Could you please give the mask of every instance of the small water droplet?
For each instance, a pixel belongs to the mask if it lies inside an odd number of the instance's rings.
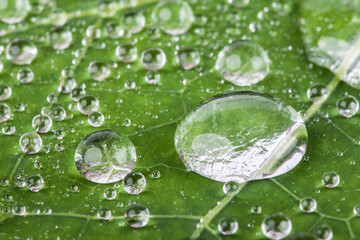
[[[95,61],[91,62],[88,68],[89,73],[92,79],[98,81],[103,81],[109,76],[111,72],[108,66],[105,62],[101,61]]]
[[[108,0],[100,0],[98,4],[99,14],[102,18],[109,18],[113,16],[116,12],[118,8],[117,9],[117,5],[116,1]]]
[[[0,123],[3,122],[8,121],[6,120],[10,119],[11,115],[11,111],[10,107],[6,104],[2,103],[0,103]]]
[[[330,172],[325,172],[322,177],[322,182],[325,187],[330,188],[334,188],[339,185],[340,179],[340,178],[338,174],[334,171],[328,171]]]
[[[262,207],[259,205],[253,205],[251,208],[251,212],[254,214],[260,214],[262,210]]]
[[[333,232],[331,228],[327,225],[323,224],[325,225],[320,225],[316,227],[315,228],[313,232],[315,236],[316,236],[318,240],[331,240],[333,236]]]
[[[43,133],[48,133],[52,126],[52,119],[47,115],[39,114],[34,117],[32,121],[32,126],[35,130],[36,132]]]
[[[117,47],[115,53],[118,59],[123,62],[125,63],[129,63],[135,61],[137,57],[137,47],[133,45],[128,43],[125,43],[118,46]]]
[[[90,113],[88,116],[88,123],[93,127],[99,127],[103,124],[104,120],[104,115],[100,112],[95,111],[95,112]]]
[[[12,88],[9,86],[5,84],[0,83],[0,101],[2,101],[6,100],[10,98],[12,94]]]
[[[134,228],[140,228],[146,226],[148,222],[150,217],[150,213],[148,209],[148,208],[139,204],[131,204],[126,210],[124,215],[128,225]]]
[[[100,219],[104,220],[108,220],[110,219],[112,214],[111,215],[111,210],[106,207],[100,206],[97,213],[97,217]]]
[[[111,200],[115,199],[117,194],[116,190],[112,187],[109,187],[104,190],[104,195],[105,199],[110,200]]]
[[[17,79],[18,79],[20,83],[29,83],[33,80],[34,76],[34,75],[33,71],[29,68],[23,68],[19,70],[17,74]]]
[[[310,197],[305,197],[301,199],[299,205],[301,211],[307,213],[311,213],[315,211],[317,207],[317,203],[316,200]]]
[[[231,235],[235,234],[238,229],[238,223],[234,218],[230,217],[225,217],[221,219],[218,224],[218,228],[219,232],[223,235]]]
[[[80,98],[86,94],[85,89],[82,87],[76,87],[72,89],[71,92],[70,97],[71,95],[72,100],[76,101],[77,102]]]
[[[43,187],[44,186],[44,182],[43,178],[39,175],[37,174],[33,174],[35,175],[31,175],[27,180],[26,184],[29,190],[31,190],[33,192],[39,192]]]
[[[358,111],[359,107],[359,103],[355,97],[348,95],[349,96],[345,96],[339,99],[336,104],[337,109],[340,115],[346,118],[350,118],[354,116]]]
[[[111,21],[107,23],[105,27],[105,32],[108,37],[112,39],[117,39],[124,35],[124,29],[115,21]]]
[[[6,135],[11,135],[15,133],[16,129],[15,125],[14,125],[11,123],[5,123],[2,128],[2,132]]]
[[[12,208],[12,211],[14,215],[20,216],[24,216],[26,213],[26,208],[23,204],[19,203],[15,203]]]
[[[227,181],[229,182],[225,182],[223,186],[223,192],[228,195],[234,195],[238,193],[240,189],[240,186],[237,182],[233,181]]]
[[[123,186],[125,191],[130,194],[135,195],[139,194],[144,191],[144,190],[146,186],[146,180],[145,176],[141,173],[137,172],[130,172],[124,177],[123,182]]]
[[[63,121],[65,119],[66,115],[66,111],[63,107],[59,106],[57,106],[52,109],[50,113],[52,118],[56,121]]]
[[[149,70],[155,71],[160,69],[165,65],[166,61],[166,56],[163,50],[159,48],[150,48],[142,52],[141,59],[141,61],[144,67]]]
[[[88,115],[93,112],[98,110],[99,106],[99,102],[97,98],[91,95],[86,95],[81,97],[80,97],[77,103],[77,107],[80,112],[85,115]]]
[[[40,136],[37,133],[33,132],[29,132],[22,135],[19,141],[19,145],[22,151],[27,154],[34,154],[40,151],[40,150],[42,146],[42,140]]]
[[[148,71],[145,76],[145,81],[149,84],[153,85],[154,84],[158,84],[160,81],[160,74],[156,71]]]
[[[199,51],[195,48],[191,47],[186,47],[188,48],[184,48],[178,51],[177,55],[177,59],[176,57],[178,63],[182,68],[186,70],[191,69],[197,66],[200,62],[200,55]]]

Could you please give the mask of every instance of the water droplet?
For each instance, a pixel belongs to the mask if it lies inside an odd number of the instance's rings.
[[[301,232],[297,233],[296,233],[292,235],[292,236],[287,239],[289,240],[317,240],[317,238],[313,235],[309,233]]]
[[[0,83],[0,101],[3,101],[9,99],[12,94],[12,88],[9,86],[5,84]]]
[[[126,80],[124,84],[124,87],[127,89],[134,89],[136,86],[136,82],[132,80]]]
[[[300,209],[302,212],[311,213],[315,211],[317,207],[317,203],[316,200],[310,197],[305,197],[301,199],[299,205]]]
[[[328,90],[326,85],[322,83],[314,83],[316,84],[312,84],[307,90],[307,94],[308,98],[314,102],[315,102],[323,98],[327,97],[328,93]]]
[[[126,210],[124,215],[128,225],[134,228],[138,228],[146,226],[148,222],[150,217],[150,213],[148,209],[148,208],[139,204],[131,204]]]
[[[20,216],[24,216],[26,213],[26,208],[23,204],[19,203],[15,203],[12,208],[12,211],[14,215]]]
[[[222,182],[235,181],[239,183],[252,180],[272,177],[280,175],[295,167],[303,157],[307,142],[307,132],[304,122],[298,113],[290,106],[278,99],[262,93],[250,91],[237,91],[218,95],[209,99],[190,112],[179,124],[176,130],[174,139],[177,152],[187,168],[205,177]]]
[[[160,178],[161,174],[159,170],[153,170],[151,173],[151,177],[155,179],[156,179]]]
[[[108,130],[96,131],[85,137],[79,144],[76,150],[75,157],[76,166],[81,175],[91,181],[98,183],[110,183],[122,180],[126,174],[132,170],[136,161],[136,153],[134,145],[127,136],[120,135]]]
[[[36,46],[31,42],[27,40],[23,39],[15,39],[8,44],[6,48],[6,58],[13,63],[17,65],[24,65],[31,64],[34,59],[36,56],[38,51]]]
[[[64,27],[56,27],[50,31],[49,38],[50,43],[54,49],[62,50],[68,48],[70,45],[72,41],[72,32],[68,29]]]
[[[182,34],[188,31],[194,21],[194,17],[192,9],[189,4],[185,1],[177,0],[172,0],[168,1],[162,1],[157,4],[154,8],[151,15],[153,20],[161,30],[168,34],[173,35],[177,35]]]
[[[17,103],[16,105],[15,103],[15,110],[18,112],[23,112],[25,109],[25,104],[21,103]]]
[[[61,83],[58,88],[58,91],[64,94],[67,94],[71,92],[73,88],[75,88],[77,84],[74,78],[69,76],[65,77],[61,80]]]
[[[125,118],[123,123],[125,127],[129,127],[131,124],[131,120],[127,118]]]
[[[111,21],[107,23],[105,27],[105,32],[108,37],[112,39],[117,39],[122,36],[124,35],[124,29],[115,21]]]
[[[10,123],[5,123],[2,128],[2,132],[6,135],[11,135],[15,133],[16,129],[15,125],[14,125]]]
[[[50,15],[50,21],[53,25],[58,26],[63,26],[66,22],[68,17],[66,12],[61,9],[55,9]]]
[[[11,111],[10,107],[6,104],[2,103],[0,103],[0,123],[3,122],[8,121],[6,120],[10,119],[11,115]]]
[[[100,112],[95,111],[95,112],[90,113],[88,116],[88,123],[93,127],[99,127],[103,124],[104,120],[104,115]]]
[[[231,235],[235,234],[238,229],[238,223],[234,218],[230,217],[225,217],[221,219],[218,224],[218,228],[219,232],[223,235]]]
[[[55,93],[50,93],[47,97],[47,102],[53,104],[57,102],[58,98],[57,94]],[[48,108],[50,107],[43,107],[41,113],[44,114],[48,114],[50,109]]]
[[[199,51],[196,48],[188,47],[180,50],[179,51],[177,55],[177,61],[180,66],[186,70],[191,69],[198,65],[200,62],[200,55]]]
[[[34,117],[32,121],[32,126],[35,130],[36,132],[43,133],[48,133],[52,126],[52,119],[47,115],[39,114]]]
[[[218,55],[215,67],[223,76],[226,80],[231,82],[236,85],[241,86],[249,86],[257,83],[263,80],[269,72],[270,61],[266,52],[260,45],[254,42],[248,41],[237,41],[223,48]]]
[[[225,183],[224,182],[223,188],[223,192],[228,195],[234,195],[238,193],[240,189],[240,187],[238,183],[234,181],[229,181]]]
[[[9,24],[13,24],[18,23],[24,20],[31,8],[31,6],[29,0],[15,0],[17,1],[11,0],[1,0],[0,7],[0,17],[1,21],[2,21]]]
[[[57,139],[63,139],[63,138],[65,135],[65,131],[61,129],[58,129],[54,131],[54,134]]]
[[[145,80],[147,83],[152,85],[153,84],[158,84],[160,81],[160,74],[156,71],[148,71],[145,76]]]
[[[315,228],[313,232],[315,236],[316,236],[318,240],[331,240],[333,236],[333,232],[331,228],[327,225],[320,225]]]
[[[353,211],[356,216],[360,217],[360,204],[358,204],[354,206]]]
[[[348,95],[350,96],[344,96],[337,101],[336,106],[338,111],[340,115],[347,118],[351,118],[353,116],[357,113],[359,108],[359,104],[356,98],[352,96]]]
[[[82,96],[77,103],[77,107],[80,112],[85,115],[88,115],[93,112],[98,110],[99,104],[99,102],[97,98],[91,95],[84,95],[86,96]]]
[[[101,61],[94,61],[92,62],[91,62],[88,68],[88,70],[92,79],[95,80],[100,81],[104,81],[110,74],[111,73],[109,68],[105,62]]]
[[[104,195],[105,199],[110,200],[111,200],[115,199],[117,194],[116,190],[112,187],[109,187],[104,190]]]
[[[118,46],[117,47],[115,53],[118,59],[123,62],[125,63],[129,63],[135,61],[137,57],[137,49],[134,45],[127,43],[125,43]]]
[[[104,220],[108,220],[110,219],[112,214],[111,215],[111,210],[105,207],[101,206],[100,206],[98,211],[97,213],[97,217],[100,219]]]
[[[125,191],[130,194],[135,195],[139,194],[144,191],[144,190],[146,186],[146,180],[145,176],[141,173],[137,172],[130,172],[124,177],[123,182],[123,186]]]
[[[253,205],[251,208],[251,212],[254,214],[260,214],[262,210],[262,207],[258,205]]]
[[[228,3],[236,7],[243,7],[247,5],[248,5],[250,0],[228,0]]]
[[[263,233],[267,238],[272,239],[282,239],[286,237],[291,231],[292,227],[292,224],[290,220],[287,216],[282,213],[275,213],[268,215],[263,221],[261,227]]]
[[[162,49],[158,48],[150,48],[142,52],[141,59],[141,61],[144,67],[149,70],[155,71],[160,69],[165,65],[166,61],[166,56]]]
[[[65,119],[66,115],[66,111],[63,107],[59,106],[55,107],[51,110],[51,114],[50,112],[52,118],[56,121],[63,121]]]
[[[325,172],[322,177],[322,182],[325,187],[330,188],[334,188],[339,185],[340,179],[340,178],[338,174],[334,171],[328,171],[330,172]]]
[[[72,100],[76,101],[77,102],[80,98],[86,94],[85,89],[81,87],[76,87],[72,89],[71,92],[71,96]]]
[[[61,72],[61,75],[64,77],[70,76],[74,75],[74,70],[72,66],[68,66],[64,68],[63,68]]]
[[[99,14],[102,18],[109,18],[113,16],[116,12],[117,8],[117,3],[115,1],[107,0],[100,0],[98,4]]]
[[[79,191],[78,186],[74,184],[70,184],[72,185],[69,185],[69,190],[71,193],[75,193]]]
[[[33,192],[38,192],[42,189],[44,185],[44,181],[42,177],[40,175],[36,174],[32,175],[28,178],[26,183],[29,190],[31,190]]]
[[[40,151],[40,150],[42,146],[42,140],[40,136],[37,133],[33,132],[29,132],[22,135],[19,141],[19,145],[22,151],[27,154],[34,154]]]
[[[33,71],[29,68],[23,68],[19,70],[17,74],[17,78],[20,82],[21,83],[29,83],[33,80],[34,76],[34,75]]]
[[[142,12],[134,11],[129,11],[125,13],[122,20],[124,28],[130,32],[133,33],[137,33],[141,31],[145,26],[146,21],[144,16]]]

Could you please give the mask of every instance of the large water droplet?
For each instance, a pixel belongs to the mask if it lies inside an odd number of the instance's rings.
[[[311,213],[315,211],[317,207],[317,203],[316,200],[310,197],[305,197],[301,199],[299,204],[300,210],[307,213]]]
[[[268,215],[263,221],[261,227],[263,233],[267,238],[272,239],[282,239],[286,237],[291,231],[292,227],[292,224],[290,220],[287,216],[282,213],[275,213]]]
[[[137,48],[133,45],[129,43],[125,43],[118,46],[117,47],[115,53],[118,59],[123,62],[128,63],[135,61],[137,57]]]
[[[130,227],[137,228],[144,227],[148,222],[150,217],[150,213],[148,209],[148,208],[139,204],[132,204],[126,209],[125,214],[125,218]]]
[[[23,204],[19,203],[15,203],[12,208],[12,211],[14,215],[20,216],[24,216],[26,213],[26,208]]]
[[[124,29],[115,21],[111,21],[107,23],[105,27],[105,32],[108,37],[114,39],[116,39],[124,35]]]
[[[149,70],[155,71],[160,69],[165,65],[166,61],[166,56],[163,50],[159,48],[150,48],[142,52],[141,59],[141,61],[144,67]]]
[[[52,118],[56,121],[63,121],[65,119],[66,115],[66,111],[63,107],[59,106],[57,106],[52,109],[50,113]]]
[[[345,96],[339,99],[336,104],[337,109],[340,115],[344,116],[342,117],[350,118],[355,115],[358,111],[359,107],[359,103],[355,97],[348,95],[349,96]]]
[[[6,22],[4,23],[12,24],[21,22],[27,15],[31,7],[29,0],[1,0],[0,3],[0,17],[1,21]]]
[[[70,46],[72,39],[72,32],[66,28],[62,27],[58,27],[51,30],[49,36],[50,43],[54,49],[62,50],[67,48]]]
[[[88,116],[88,123],[93,127],[99,127],[103,124],[104,120],[104,115],[100,112],[95,111],[95,112],[90,113]]]
[[[80,112],[85,115],[88,115],[95,111],[97,111],[99,106],[99,102],[97,98],[91,95],[86,95],[81,97],[80,97],[77,103],[77,107]]]
[[[223,76],[227,80],[238,86],[249,86],[255,84],[264,79],[269,72],[270,61],[266,52],[260,45],[254,42],[248,41],[238,41],[223,48],[218,55],[215,67]]]
[[[10,107],[6,104],[4,103],[0,103],[0,123],[3,122],[8,121],[6,120],[10,119],[11,115],[11,111]]]
[[[109,187],[104,190],[104,195],[105,199],[110,200],[116,199],[115,198],[117,194],[116,190],[112,187]]]
[[[32,125],[35,130],[36,131],[40,133],[48,133],[52,126],[52,119],[47,115],[40,114],[36,116],[35,116],[32,121]]]
[[[130,194],[135,195],[140,194],[145,189],[146,185],[146,179],[144,175],[138,172],[130,172],[124,177],[123,182],[123,186],[125,191]]]
[[[327,225],[320,225],[315,228],[313,232],[315,236],[316,236],[318,240],[331,240],[333,236],[333,232],[331,228]]]
[[[38,51],[36,46],[31,42],[27,40],[23,39],[15,39],[7,45],[6,50],[6,55],[7,59],[17,65],[24,65],[31,64],[34,59],[36,56]]]
[[[106,207],[100,206],[97,213],[97,217],[100,219],[104,220],[108,220],[110,219],[112,214],[111,215],[111,210]]]
[[[75,157],[75,162],[78,170],[82,176],[91,181],[98,183],[110,183],[122,180],[127,173],[131,172],[135,164],[136,158],[136,153],[134,145],[127,136],[120,135],[108,130],[101,131],[97,131],[85,137],[79,144],[76,150]]]
[[[322,177],[322,182],[325,187],[330,188],[334,188],[339,185],[340,179],[340,178],[338,174],[334,171],[328,171],[330,172],[325,172]]]
[[[34,76],[34,75],[33,71],[29,68],[23,68],[19,70],[17,74],[17,78],[20,82],[21,83],[29,83],[33,80]]]
[[[126,30],[132,33],[137,33],[141,31],[145,26],[146,21],[145,18],[145,17],[142,12],[134,11],[129,11],[125,13],[122,20],[123,21],[123,25]]]
[[[179,124],[175,133],[175,143],[176,149],[187,169],[214,180],[225,182],[230,181],[243,182],[258,179],[268,178],[280,175],[294,168],[301,160],[305,152],[307,141],[307,131],[301,116],[290,106],[282,102],[278,99],[262,93],[250,91],[237,91],[216,96],[206,101],[190,112]]]
[[[218,229],[221,234],[226,235],[231,235],[235,234],[238,229],[238,223],[234,218],[230,217],[225,217],[221,219],[220,220],[218,224]]]
[[[321,83],[314,83],[316,84],[312,84],[307,90],[307,94],[308,98],[314,102],[315,102],[323,98],[325,98],[328,94],[328,90],[325,84]]]
[[[29,190],[31,190],[33,192],[39,192],[42,188],[44,184],[44,180],[43,179],[40,175],[36,174],[32,175],[28,178],[26,183]]]
[[[182,34],[188,31],[194,21],[194,17],[192,9],[189,4],[185,1],[177,0],[172,0],[168,1],[162,1],[157,4],[154,8],[152,12],[152,18],[160,29],[166,33],[172,35],[177,35]]]
[[[19,145],[22,151],[27,154],[34,154],[40,151],[40,150],[42,146],[42,140],[40,136],[37,133],[33,132],[29,132],[22,135],[19,141]]]

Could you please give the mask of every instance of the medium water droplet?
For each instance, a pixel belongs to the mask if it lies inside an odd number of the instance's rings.
[[[47,115],[39,114],[34,117],[32,121],[32,126],[35,130],[36,132],[43,133],[48,133],[52,126],[52,119]]]
[[[0,123],[3,122],[8,121],[6,120],[10,119],[11,115],[11,111],[10,107],[6,104],[4,103],[0,103]]]
[[[157,4],[154,8],[151,15],[153,20],[161,30],[168,34],[173,35],[177,35],[182,34],[188,31],[194,21],[194,17],[192,9],[189,4],[185,1],[177,0],[172,0],[168,1],[162,1]]]
[[[105,27],[105,32],[108,37],[112,39],[116,39],[124,35],[124,29],[115,21],[111,21],[107,23]]]
[[[117,47],[115,53],[118,59],[123,62],[125,63],[129,63],[135,61],[137,57],[137,49],[134,45],[127,43],[125,43],[118,46]]]
[[[26,208],[23,204],[19,203],[15,203],[12,208],[12,211],[14,215],[20,216],[24,216],[26,213]]]
[[[110,74],[111,73],[109,68],[105,62],[101,61],[95,61],[91,62],[88,68],[89,73],[92,79],[98,81],[104,81]]]
[[[146,180],[145,176],[141,173],[137,172],[130,172],[124,177],[123,182],[123,186],[125,191],[130,194],[135,195],[139,194],[144,191],[144,190],[146,186]]]
[[[58,87],[58,91],[64,94],[69,94],[72,90],[72,89],[76,87],[77,84],[74,78],[69,76],[65,77],[62,79],[61,83]]]
[[[0,83],[0,101],[3,101],[9,99],[12,94],[12,88],[9,86],[5,84]]]
[[[34,75],[33,71],[29,68],[23,68],[19,70],[17,74],[17,78],[20,82],[21,83],[29,83],[33,80],[34,76]]]
[[[218,55],[215,67],[223,76],[226,80],[236,85],[241,86],[249,86],[257,83],[264,79],[269,72],[270,61],[266,52],[260,45],[254,42],[248,41],[237,41],[223,48]]]
[[[101,206],[100,206],[97,213],[97,217],[100,219],[104,220],[108,220],[110,219],[112,214],[111,215],[111,210],[108,209],[108,208]]]
[[[97,111],[90,113],[88,116],[88,123],[93,127],[99,127],[103,124],[104,120],[104,115],[100,112],[95,112]]]
[[[57,106],[52,109],[50,113],[52,118],[56,121],[63,121],[65,119],[66,115],[66,111],[63,107],[59,106]]]
[[[102,18],[109,18],[113,16],[116,12],[117,8],[117,3],[115,1],[109,0],[100,0],[98,4],[99,14]]]
[[[134,11],[129,11],[125,13],[122,20],[124,28],[128,31],[132,33],[137,33],[141,31],[145,26],[146,21],[145,18],[145,17],[142,12]]]
[[[150,217],[150,213],[148,209],[148,208],[139,204],[131,204],[126,210],[124,215],[128,225],[134,228],[138,228],[146,226],[148,222]]]
[[[353,117],[358,111],[359,107],[359,103],[355,97],[348,95],[350,96],[345,96],[339,99],[336,104],[337,109],[340,115],[344,117],[349,118]]]
[[[237,182],[233,181],[229,181],[225,183],[224,182],[223,188],[223,192],[228,195],[234,195],[238,193],[240,189],[240,185]]]
[[[61,9],[55,9],[50,15],[50,21],[53,25],[58,26],[63,26],[66,22],[68,17],[66,12]]]
[[[63,139],[63,138],[65,135],[65,131],[61,129],[58,129],[54,131],[54,134],[57,139]]]
[[[190,112],[179,124],[176,130],[174,139],[177,152],[187,168],[201,175],[211,179],[224,182],[231,181],[241,182],[272,177],[280,175],[295,167],[303,157],[307,142],[307,132],[304,122],[298,113],[290,106],[278,99],[262,93],[250,91],[238,91],[218,95],[209,99]]]
[[[72,100],[76,101],[77,102],[80,98],[86,94],[85,89],[81,87],[76,87],[72,89],[71,92],[71,96]]]
[[[177,54],[177,61],[180,66],[184,69],[186,70],[191,69],[198,65],[200,62],[200,55],[199,51],[195,48],[191,47],[187,47],[180,50],[179,51]]]
[[[302,212],[311,213],[315,211],[317,207],[317,203],[316,200],[310,197],[305,197],[301,199],[299,205],[300,209]]]
[[[316,84],[312,84],[307,90],[307,94],[308,98],[314,102],[315,102],[323,98],[327,97],[328,93],[328,90],[326,85],[322,83],[314,83]]]
[[[160,69],[165,65],[166,61],[166,56],[163,50],[159,48],[150,48],[142,52],[141,59],[141,61],[144,67],[149,70],[155,71]]]
[[[5,123],[2,128],[2,132],[6,135],[11,135],[15,133],[16,129],[15,125],[14,125],[10,123]]]
[[[250,0],[228,0],[228,3],[236,7],[243,7],[247,5],[248,5]]]
[[[104,190],[104,195],[105,199],[110,200],[111,200],[115,199],[117,194],[116,190],[112,187],[109,187]]]
[[[47,102],[53,104],[57,102],[58,98],[57,94],[55,93],[50,93],[47,97]],[[43,107],[41,113],[44,114],[48,114],[50,109],[48,108],[50,107]]]
[[[75,193],[79,191],[78,186],[74,184],[70,184],[72,185],[69,185],[69,190],[71,193]]]
[[[19,141],[19,145],[22,151],[27,154],[34,154],[40,151],[40,150],[42,146],[42,140],[40,136],[37,133],[33,132],[29,132],[22,135]]]
[[[91,95],[86,95],[81,97],[77,103],[77,107],[80,112],[85,115],[88,115],[93,112],[98,110],[99,104],[99,102],[97,98]]]
[[[42,177],[40,175],[36,174],[32,175],[28,178],[26,183],[29,190],[31,190],[33,192],[38,192],[42,189],[44,185],[44,181]]]
[[[29,0],[1,0],[0,7],[0,17],[1,21],[2,21],[9,24],[13,24],[18,23],[24,20],[31,8],[31,6]]]
[[[160,74],[156,71],[148,71],[145,76],[145,81],[149,84],[153,85],[154,84],[158,84],[160,81]]]
[[[79,144],[76,150],[75,157],[75,163],[80,174],[89,180],[98,183],[110,183],[122,180],[126,174],[132,170],[136,161],[136,153],[134,145],[127,136],[120,135],[108,130],[96,131],[85,137]]]
[[[315,236],[316,236],[318,240],[331,240],[333,236],[333,232],[331,228],[327,225],[320,225],[315,228],[313,232]]]
[[[13,63],[17,65],[24,65],[31,64],[35,57],[36,57],[38,50],[36,46],[31,42],[27,40],[23,39],[15,39],[7,45],[6,50],[6,58]]]
[[[238,229],[238,223],[234,218],[230,217],[225,217],[221,219],[218,224],[218,229],[221,234],[226,235],[231,235],[235,234]]]
[[[251,208],[251,212],[254,214],[260,214],[262,210],[262,207],[258,205],[253,205]]]
[[[53,29],[52,29],[49,34],[49,39],[50,43],[54,49],[62,50],[68,48],[70,45],[72,41],[72,32],[68,29],[64,27],[58,27]]]
[[[282,213],[275,213],[268,215],[263,221],[261,227],[263,233],[267,238],[272,239],[282,239],[286,237],[291,231],[292,227],[292,224],[290,220],[287,216]]]
[[[358,204],[354,206],[353,211],[356,216],[360,217],[360,204]]]
[[[322,177],[322,182],[325,187],[330,188],[334,188],[339,185],[340,179],[340,178],[338,174],[334,171],[328,171],[330,172],[325,172]]]

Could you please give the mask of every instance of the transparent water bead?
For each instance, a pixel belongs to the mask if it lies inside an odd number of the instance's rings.
[[[104,115],[100,112],[95,111],[95,112],[90,113],[88,116],[88,123],[93,127],[99,127],[103,124],[104,120]]]
[[[339,99],[336,104],[336,107],[340,115],[346,118],[350,118],[352,117],[358,112],[359,108],[359,103],[355,97],[348,95],[349,96],[345,96]]]
[[[124,177],[123,182],[123,186],[125,191],[130,194],[135,195],[139,194],[144,191],[144,190],[146,186],[146,180],[145,176],[141,173],[137,172],[130,172]]]
[[[106,18],[112,17],[116,12],[118,8],[117,5],[118,5],[116,1],[112,0],[100,0],[98,4],[99,14],[101,17]]]
[[[53,25],[58,26],[62,26],[67,22],[68,16],[66,12],[64,10],[60,9],[54,9],[50,15],[50,21]]]
[[[94,61],[92,62],[91,62],[88,68],[89,73],[92,79],[98,81],[103,81],[111,74],[110,69],[106,63],[102,61]]]
[[[10,123],[5,123],[2,128],[2,132],[6,135],[10,135],[14,134],[16,130],[16,126]]]
[[[340,181],[340,178],[338,174],[334,171],[328,171],[330,172],[325,172],[322,177],[322,182],[325,187],[329,188],[333,188],[337,187]]]
[[[145,75],[145,80],[148,84],[152,85],[157,84],[160,82],[160,74],[156,71],[148,71]]]
[[[154,8],[151,15],[153,20],[160,29],[166,33],[172,35],[177,35],[182,34],[188,31],[192,24],[194,20],[194,15],[192,9],[189,4],[185,1],[179,0],[170,0],[168,1],[162,1],[157,4]]]
[[[199,51],[195,48],[191,47],[187,47],[178,51],[176,60],[177,60],[178,63],[183,69],[188,70],[193,68],[197,66],[200,62],[200,55]]]
[[[127,136],[120,135],[109,130],[103,130],[94,132],[85,137],[79,144],[76,150],[75,159],[76,166],[80,174],[90,181],[98,183],[110,183],[119,181],[123,179],[127,173],[131,172],[136,162],[136,153],[134,145]]]
[[[358,217],[360,217],[360,204],[356,204],[358,205],[355,205],[353,209],[353,213]]]
[[[308,98],[314,102],[315,102],[327,96],[328,94],[328,90],[325,84],[321,83],[314,83],[316,84],[312,84],[307,90],[307,94]]]
[[[53,123],[52,124],[52,119],[47,115],[39,114],[34,117],[32,121],[32,125],[36,132],[42,133],[46,133],[50,131],[51,128]]]
[[[106,207],[100,206],[97,213],[97,217],[100,219],[104,220],[108,220],[110,219],[112,214],[111,215],[111,210]]]
[[[57,106],[52,109],[50,113],[52,118],[56,121],[63,121],[66,117],[66,111],[63,107],[59,106]]]
[[[18,23],[24,20],[31,8],[31,6],[29,0],[1,0],[0,3],[0,17],[1,21],[2,21],[9,24],[13,24]]]
[[[76,87],[77,84],[75,79],[73,77],[67,76],[62,79],[61,78],[61,83],[58,87],[58,91],[64,94],[69,94],[72,90],[72,89]]]
[[[115,53],[118,59],[123,62],[125,63],[129,63],[135,61],[137,57],[137,47],[129,43],[125,43],[118,46],[117,47],[115,51]]]
[[[49,34],[49,39],[50,43],[54,49],[61,50],[65,49],[69,47],[72,41],[72,32],[68,29],[64,27],[57,27],[53,29],[52,29]]]
[[[142,52],[141,59],[141,61],[144,67],[149,70],[155,71],[160,69],[165,65],[166,61],[166,56],[163,50],[159,48],[150,48]]]
[[[221,234],[226,235],[231,235],[235,234],[238,229],[238,223],[234,218],[230,217],[225,217],[221,219],[220,220],[218,224],[218,229]]]
[[[81,97],[80,97],[77,103],[77,107],[80,112],[85,115],[88,115],[95,111],[97,111],[99,106],[99,102],[97,98],[91,95],[86,95]]]
[[[307,131],[301,116],[290,106],[278,99],[262,93],[250,91],[236,91],[215,96],[209,99],[190,112],[179,124],[176,130],[174,139],[177,152],[187,168],[189,170],[211,179],[223,182],[234,181],[239,183],[252,180],[274,177],[283,174],[296,166],[302,158],[305,152],[307,141]]]
[[[315,228],[313,232],[315,236],[316,236],[318,240],[331,240],[333,236],[333,232],[331,228],[327,225],[323,224],[325,225],[320,225],[316,227]]]
[[[33,71],[29,68],[23,68],[19,70],[17,74],[17,79],[18,79],[20,83],[29,83],[33,80],[34,76],[34,75]]]
[[[107,23],[105,27],[105,32],[108,37],[112,39],[116,39],[124,35],[124,29],[115,21],[111,21]]]
[[[26,207],[21,203],[15,203],[12,208],[12,213],[15,215],[20,216],[24,216],[26,213]]]
[[[299,205],[300,209],[302,212],[311,213],[315,211],[317,207],[317,203],[316,200],[310,197],[305,197],[301,199]]]
[[[134,34],[140,32],[145,26],[146,20],[144,15],[143,12],[139,11],[129,11],[125,13],[122,19],[123,25],[126,30]]]
[[[31,64],[35,57],[36,57],[38,50],[36,46],[31,42],[27,40],[23,39],[15,39],[8,44],[6,48],[6,58],[13,63],[17,65],[24,65]]]
[[[34,154],[40,151],[40,150],[42,146],[42,140],[40,136],[37,133],[33,132],[29,132],[24,134],[20,137],[19,144],[21,151],[27,154]]]
[[[26,184],[29,190],[33,192],[38,192],[42,189],[44,185],[44,181],[42,177],[43,176],[41,176],[37,174],[33,174],[35,175],[31,175],[27,180]]]
[[[228,195],[233,195],[238,193],[240,189],[240,185],[237,182],[233,181],[229,181],[225,183],[224,182],[223,188],[223,192]]]
[[[76,87],[72,89],[70,95],[72,99],[73,100],[77,102],[80,98],[86,94],[85,89],[82,87]]]
[[[12,94],[12,88],[9,86],[5,84],[0,83],[0,101],[3,101],[9,99]]]
[[[250,0],[228,0],[228,3],[236,7],[243,7],[249,4]]]
[[[116,190],[112,187],[109,187],[104,190],[104,195],[105,199],[110,200],[116,199],[115,198],[117,194]]]
[[[150,217],[150,213],[148,209],[144,206],[139,204],[131,204],[126,210],[124,215],[128,225],[134,228],[138,228],[146,226],[148,222]]]
[[[238,86],[249,86],[255,84],[264,79],[269,72],[270,65],[271,61],[268,57],[267,52],[258,44],[254,42],[248,41],[237,41],[225,47],[219,52],[217,59],[215,67],[223,76],[226,80]]]
[[[273,213],[264,218],[262,222],[261,227],[263,233],[267,238],[276,240],[279,239],[283,239],[290,233],[292,228],[292,224],[290,220],[287,216],[282,213]]]
[[[11,115],[11,111],[10,107],[6,104],[4,103],[0,103],[0,123],[4,122],[10,119]]]

